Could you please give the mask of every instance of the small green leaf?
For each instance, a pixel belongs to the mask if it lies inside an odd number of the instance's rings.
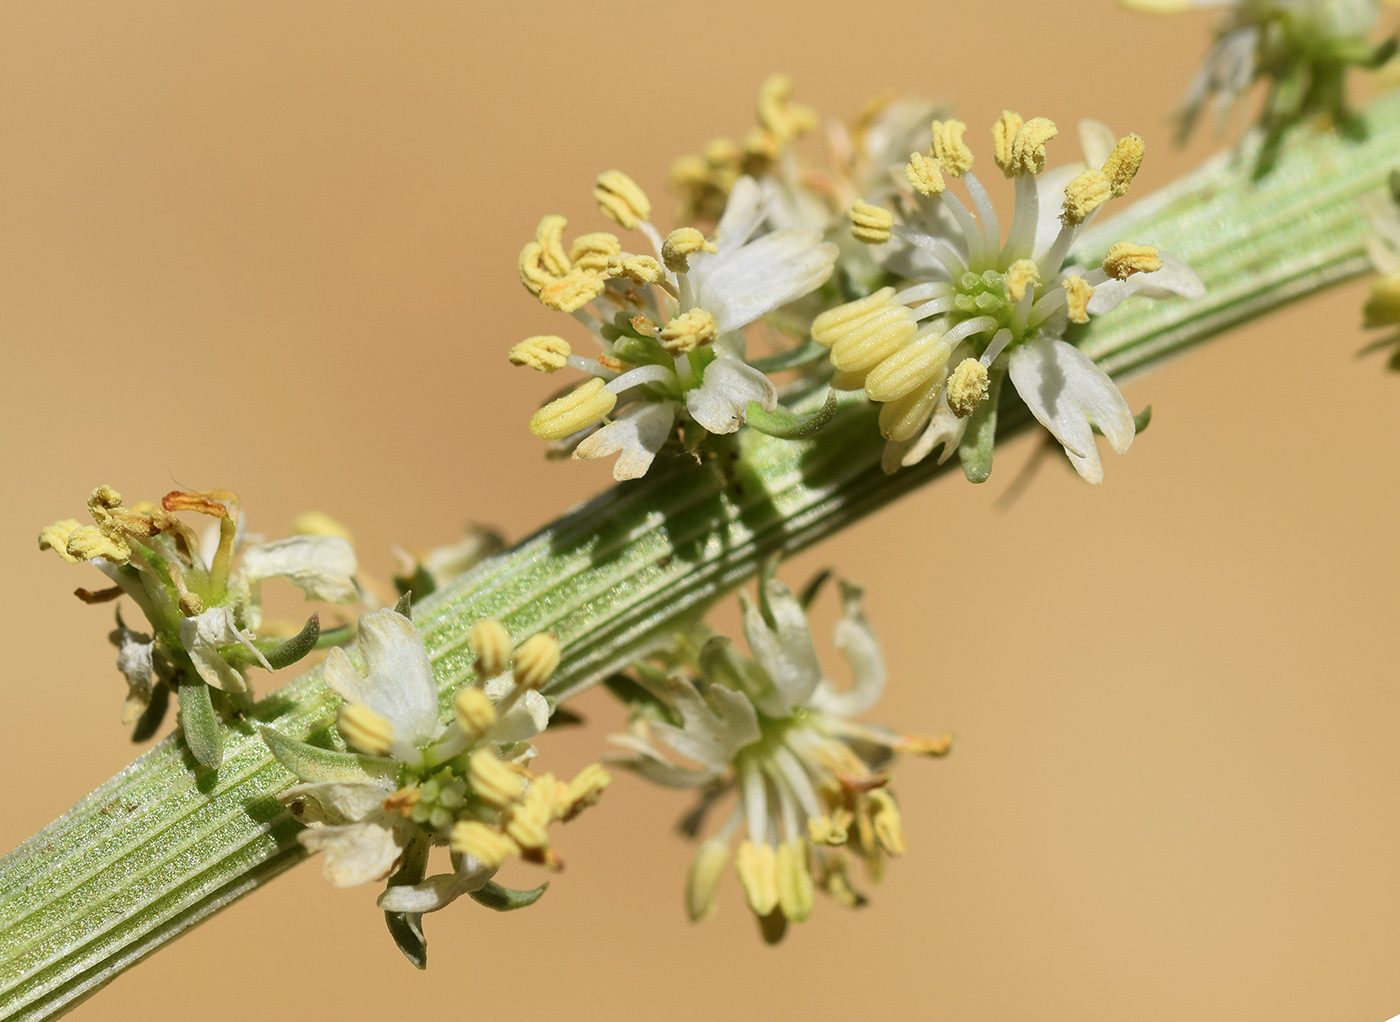
[[[983,483],[990,475],[992,470],[994,441],[996,432],[1000,392],[1004,373],[993,372],[987,396],[974,410],[958,449],[958,453],[966,478],[973,483]]]
[[[412,619],[411,609],[413,601],[413,593],[411,590],[401,594],[394,608],[395,612],[410,620]]]
[[[749,364],[767,374],[802,367],[819,361],[829,355],[829,348],[810,340],[804,344],[770,356],[753,360]]]
[[[309,618],[301,631],[289,639],[275,644],[266,640],[255,640],[254,645],[259,647],[274,670],[286,667],[302,659],[314,650],[320,635],[319,613],[315,613]]]
[[[798,597],[799,602],[804,611],[809,609],[816,599],[825,585],[833,576],[833,571],[829,568],[824,568],[817,572],[813,577],[804,587]]]
[[[182,728],[186,744],[199,762],[209,768],[218,768],[222,759],[222,744],[221,726],[213,707],[210,689],[202,680],[180,682],[178,694]]]
[[[489,880],[480,890],[470,892],[470,896],[480,904],[499,912],[511,911],[527,907],[538,901],[548,888],[548,882],[532,890],[524,891],[507,888]]]
[[[275,758],[289,771],[306,783],[375,781],[397,779],[398,767],[392,760],[321,748],[289,738],[268,727],[260,727],[259,731]]]
[[[384,914],[388,929],[398,948],[417,969],[424,970],[427,965],[427,953],[426,938],[423,931],[421,913],[386,912]],[[405,850],[400,868],[387,882],[388,887],[418,884],[425,878],[431,842],[421,836],[410,842]]]
[[[399,575],[393,576],[393,582],[400,597],[411,593],[414,600],[421,600],[436,589],[436,585],[431,575],[422,563],[416,563],[413,573],[407,576]]]
[[[805,439],[817,434],[834,416],[838,408],[838,399],[835,391],[828,390],[826,401],[819,410],[805,415],[794,413],[780,405],[773,412],[767,412],[756,402],[749,402],[746,419],[748,425],[768,435],[787,440]]]

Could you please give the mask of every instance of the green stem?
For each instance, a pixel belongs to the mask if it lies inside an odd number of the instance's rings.
[[[782,441],[748,429],[701,467],[681,459],[656,467],[646,479],[612,488],[415,607],[444,696],[470,677],[465,632],[482,615],[500,618],[516,637],[551,629],[565,645],[565,662],[548,694],[560,700],[582,690],[751,576],[765,557],[811,545],[944,472],[931,460],[890,477],[882,474],[874,408],[848,395],[828,427],[813,441]],[[225,729],[223,763],[217,772],[201,770],[182,739],[173,734],[0,862],[0,1016],[36,1020],[61,1014],[150,952],[301,859],[295,824],[273,798],[293,782],[259,738],[253,723],[268,723],[290,737],[305,738],[332,725],[335,704],[314,670],[261,701],[248,720]],[[1118,378],[1138,372],[1243,320],[1366,270],[1362,241],[1368,231],[1354,198],[1381,185],[1400,147],[1400,97],[1388,97],[1368,110],[1370,138],[1358,144],[1316,135],[1287,148],[1272,175],[1253,183],[1253,153],[1218,158],[1089,235],[1080,250],[1092,254],[1121,238],[1158,245],[1196,267],[1210,292],[1198,303],[1132,301],[1081,331],[1077,341]],[[1000,412],[1002,438],[1031,424],[1023,405],[1008,395]]]

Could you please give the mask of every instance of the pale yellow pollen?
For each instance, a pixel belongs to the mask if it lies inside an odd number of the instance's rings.
[[[566,786],[559,802],[555,807],[555,816],[563,822],[569,822],[584,810],[597,804],[603,793],[611,784],[612,776],[604,767],[595,763],[586,767]]]
[[[606,232],[593,232],[576,237],[570,248],[568,258],[576,269],[597,273],[605,272],[608,260],[621,254],[622,250],[621,243],[616,235]]]
[[[878,789],[869,793],[868,799],[875,807],[872,819],[875,837],[881,847],[888,854],[892,856],[902,855],[906,849],[901,816],[892,796],[885,789]]]
[[[70,563],[78,563],[79,558],[69,553],[67,548],[70,535],[83,526],[76,519],[61,520],[43,528],[39,534],[38,540],[39,550],[52,549],[64,560]]]
[[[130,560],[131,548],[120,535],[113,535],[95,526],[79,525],[67,537],[66,551],[68,559],[88,561],[98,557],[117,564],[125,564]]]
[[[933,152],[947,173],[955,177],[959,177],[971,169],[974,161],[974,154],[962,139],[968,125],[958,120],[951,119],[944,121],[936,120],[932,122],[932,132]]]
[[[688,272],[688,257],[692,254],[702,251],[711,253],[718,252],[717,246],[706,240],[703,234],[695,228],[683,227],[672,231],[664,240],[662,248],[662,258],[667,268],[676,273]]]
[[[878,423],[882,435],[888,440],[899,442],[910,440],[924,428],[932,413],[946,377],[946,366],[920,387],[898,399],[886,403],[881,407]]]
[[[1061,213],[1061,221],[1068,226],[1076,226],[1082,223],[1112,196],[1112,188],[1110,180],[1103,172],[1091,169],[1080,173],[1066,185],[1064,202]]]
[[[1013,176],[1013,151],[1015,137],[1023,125],[1023,121],[1019,114],[1005,109],[1001,116],[993,126],[994,152],[995,162],[1008,178]]]
[[[777,886],[776,859],[774,849],[766,843],[759,845],[746,838],[739,845],[736,856],[736,866],[738,875],[747,900],[754,913],[760,916],[767,916],[777,906],[779,897]]]
[[[840,823],[830,816],[810,817],[807,822],[808,835],[812,843],[831,846],[839,846],[845,844],[848,836],[846,825]]]
[[[1400,270],[1396,270],[1372,282],[1363,308],[1364,326],[1370,328],[1396,324],[1400,324]]]
[[[814,319],[811,330],[812,339],[823,346],[830,347],[849,334],[850,330],[876,313],[887,307],[895,292],[894,287],[885,287],[866,297],[835,307],[820,314]]]
[[[498,869],[516,849],[514,843],[506,836],[483,822],[472,820],[463,820],[456,823],[451,830],[449,841],[450,849],[457,854],[466,855],[476,859],[489,869]]]
[[[792,922],[801,922],[810,917],[814,907],[814,891],[806,844],[800,838],[785,842],[778,847],[776,855],[776,876],[779,904],[785,917]]]
[[[616,404],[616,395],[606,389],[601,379],[593,378],[569,394],[551,402],[536,412],[530,420],[529,428],[537,437],[547,440],[559,440],[597,421],[611,412]]]
[[[1145,141],[1136,134],[1129,134],[1119,140],[1103,165],[1102,172],[1110,182],[1114,197],[1121,197],[1125,195],[1143,160],[1145,152]]]
[[[953,736],[950,732],[940,736],[904,735],[895,747],[898,751],[914,755],[937,757],[945,756],[950,752],[953,744]]]
[[[121,494],[108,485],[102,485],[93,489],[87,503],[89,509],[97,518],[101,510],[109,510],[121,507],[123,498]]]
[[[459,728],[463,733],[474,741],[486,734],[497,722],[497,713],[489,697],[480,689],[468,686],[459,690],[454,697],[453,703],[454,717]]]
[[[731,139],[724,137],[719,137],[709,141],[702,149],[702,153],[705,160],[711,167],[720,168],[732,167],[736,169],[743,155],[741,147]]]
[[[1155,247],[1123,242],[1118,242],[1111,246],[1103,262],[1103,269],[1112,278],[1123,280],[1138,272],[1149,273],[1162,269],[1162,262],[1158,251]]]
[[[564,339],[553,335],[541,335],[528,338],[512,346],[507,356],[512,365],[527,366],[541,372],[552,373],[564,367],[571,352],[571,347]]]
[[[653,285],[663,283],[668,279],[666,273],[661,265],[654,257],[645,255],[625,255],[621,257],[610,258],[607,263],[606,274],[611,277],[624,277],[639,285]]]
[[[532,781],[522,800],[511,812],[505,826],[505,833],[524,849],[542,849],[548,846],[547,826],[553,819],[554,791],[557,783],[551,774],[546,774]]]
[[[539,689],[552,677],[559,665],[562,653],[558,640],[550,633],[538,633],[523,642],[515,652],[513,676],[516,684],[528,689]]]
[[[570,260],[563,247],[562,237],[567,224],[567,219],[559,215],[546,215],[541,219],[536,231],[535,239],[541,247],[539,265],[545,271],[556,277],[565,276],[572,268]]]
[[[650,336],[655,336],[660,327],[644,315],[639,314],[632,317],[629,321],[633,328],[640,334]],[[619,362],[617,367],[610,366],[610,368],[620,368],[622,364]],[[601,361],[604,356],[599,356]]]
[[[893,223],[893,215],[884,208],[867,203],[862,200],[857,200],[848,213],[852,228],[852,234],[858,240],[867,244],[882,244],[890,240]]]
[[[912,153],[905,168],[905,177],[913,188],[922,195],[927,196],[938,194],[946,189],[939,160],[927,157],[919,153]]]
[[[958,418],[965,418],[971,415],[988,393],[989,380],[987,370],[977,358],[966,358],[954,370],[947,383],[947,404]]]
[[[1022,259],[1014,262],[1008,267],[1006,275],[1006,284],[1010,298],[1014,302],[1020,302],[1029,288],[1033,290],[1040,282],[1040,275],[1038,265],[1032,259]]]
[[[785,144],[814,129],[818,123],[817,114],[811,108],[790,102],[794,89],[791,79],[786,74],[776,73],[767,77],[760,86],[758,100],[758,116],[760,121],[779,143]]]
[[[1068,317],[1071,322],[1082,324],[1089,321],[1088,305],[1093,293],[1093,288],[1081,277],[1077,275],[1071,275],[1064,280],[1063,287],[1066,294]]]
[[[467,641],[474,658],[474,666],[478,677],[489,678],[502,674],[506,669],[512,650],[512,643],[509,633],[499,621],[488,617],[476,622],[468,632]]]
[[[348,743],[368,755],[383,756],[389,753],[393,746],[394,730],[391,722],[364,704],[358,703],[348,703],[341,708],[338,718],[339,729]]]
[[[521,282],[532,294],[539,295],[543,288],[554,282],[556,278],[541,266],[543,248],[537,241],[530,241],[523,246],[518,260],[518,271]]]
[[[886,307],[853,326],[844,337],[832,345],[830,356],[832,364],[839,370],[852,373],[869,371],[899,350],[917,333],[918,327],[912,311],[902,305],[887,305]]]
[[[743,155],[741,166],[753,173],[762,173],[767,166],[777,160],[781,151],[781,143],[772,133],[763,128],[755,127],[745,134],[743,146]]]
[[[691,921],[697,922],[714,915],[717,890],[729,855],[729,841],[719,838],[712,838],[701,844],[692,860],[687,878],[685,896],[687,914]]]
[[[1044,170],[1046,162],[1046,144],[1057,135],[1058,129],[1051,120],[1037,117],[1025,122],[1016,134],[1012,144],[1011,161],[1011,176],[1036,176]]]
[[[928,333],[915,339],[882,361],[868,372],[865,383],[866,394],[872,401],[883,402],[894,401],[916,390],[942,370],[951,352],[951,346],[944,342],[940,334]]]
[[[565,276],[546,285],[537,294],[543,304],[557,311],[572,312],[598,297],[605,289],[605,278],[599,274],[575,269]]]
[[[712,343],[717,337],[717,322],[712,314],[702,308],[695,308],[669,321],[660,331],[658,337],[663,348],[672,355],[688,353],[698,347]]]
[[[594,189],[594,196],[602,213],[626,229],[635,229],[638,223],[650,219],[651,203],[642,189],[626,174],[618,170],[608,170],[597,176]]]
[[[520,799],[524,786],[524,778],[501,761],[490,748],[481,748],[472,752],[468,761],[468,780],[475,793],[487,803],[497,808],[505,808],[514,804]]]
[[[353,543],[353,537],[349,529],[342,523],[325,512],[317,511],[307,511],[299,514],[293,519],[291,531],[295,535],[337,537]]]

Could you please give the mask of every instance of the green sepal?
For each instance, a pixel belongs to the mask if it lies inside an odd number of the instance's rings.
[[[137,720],[132,733],[132,741],[137,743],[145,741],[154,735],[163,721],[168,709],[170,690],[166,684],[158,683],[153,686],[150,702]]]
[[[397,613],[411,621],[412,617],[411,609],[413,601],[413,592],[410,590],[401,594],[393,609]]]
[[[530,906],[540,899],[548,887],[548,882],[529,891],[524,891],[508,888],[488,880],[480,890],[469,892],[472,899],[484,906],[500,912],[512,911]]]
[[[187,746],[198,761],[205,767],[216,769],[221,765],[223,748],[221,726],[213,706],[210,689],[203,681],[197,680],[180,682],[178,697],[183,735]]]
[[[427,951],[426,938],[422,929],[422,913],[386,912],[384,914],[388,929],[398,948],[417,969],[425,971],[427,964]],[[431,843],[420,834],[405,849],[400,869],[389,878],[387,887],[421,884],[426,874]]]
[[[838,399],[834,390],[828,390],[826,401],[821,408],[809,414],[794,413],[780,405],[771,412],[765,411],[757,402],[749,401],[746,417],[747,425],[763,433],[777,438],[791,440],[805,439],[817,434],[834,416],[838,408]]]
[[[835,576],[831,568],[825,568],[818,571],[804,587],[798,597],[799,603],[804,611],[808,611],[826,584]]]
[[[254,645],[261,649],[267,661],[274,670],[286,667],[300,660],[315,650],[321,633],[319,613],[313,613],[300,632],[296,635],[269,648],[264,648],[263,641],[254,640]]]
[[[400,597],[411,593],[414,600],[421,600],[436,589],[436,585],[431,575],[422,563],[415,563],[414,571],[409,575],[394,575],[392,580]]]
[[[991,475],[993,460],[993,449],[997,424],[999,400],[1004,373],[994,372],[989,383],[988,395],[973,412],[958,448],[958,455],[966,477],[971,483],[983,483]]]
[[[289,738],[269,727],[260,727],[259,731],[274,757],[290,772],[306,783],[396,781],[399,767],[393,760],[322,748]]]
[[[614,357],[634,366],[649,364],[660,365],[673,370],[675,365],[674,359],[655,339],[627,334],[614,341],[612,353]]]
[[[750,361],[751,366],[766,374],[803,367],[821,360],[829,355],[829,348],[809,339],[805,344],[776,354]]]

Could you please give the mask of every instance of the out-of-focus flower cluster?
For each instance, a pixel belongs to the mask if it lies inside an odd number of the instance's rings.
[[[1371,329],[1396,328],[1397,332],[1368,345],[1364,352],[1393,348],[1390,360],[1390,369],[1400,371],[1400,167],[1391,172],[1387,188],[1363,197],[1362,204],[1373,226],[1373,234],[1368,238],[1367,249],[1373,264],[1381,276],[1372,282],[1363,309],[1364,326]]]

